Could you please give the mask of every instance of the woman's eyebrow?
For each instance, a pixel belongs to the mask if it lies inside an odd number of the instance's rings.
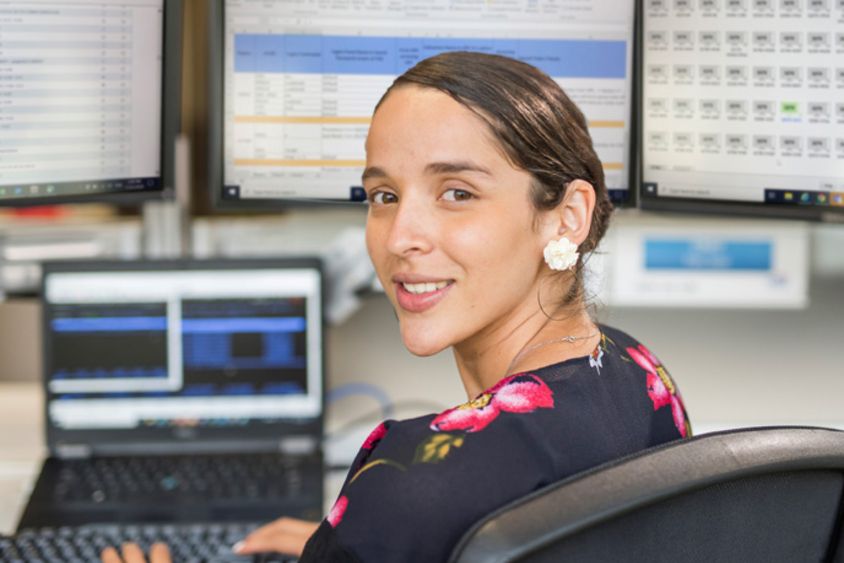
[[[362,174],[362,181],[372,178],[385,178],[389,175],[381,168],[372,166],[366,168]]]
[[[445,174],[463,172],[476,172],[491,176],[491,172],[487,168],[469,161],[452,161],[450,162],[437,162],[429,163],[425,168],[425,172],[431,174]]]
[[[462,172],[475,172],[490,176],[491,172],[486,168],[470,161],[449,161],[447,162],[436,162],[430,163],[425,166],[425,172],[428,174],[450,174]],[[362,181],[373,178],[385,178],[389,176],[385,170],[376,166],[372,166],[366,168],[362,174]]]

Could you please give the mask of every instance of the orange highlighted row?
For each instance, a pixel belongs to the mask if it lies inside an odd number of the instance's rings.
[[[235,123],[256,123],[289,124],[370,124],[371,117],[351,116],[344,117],[338,116],[271,116],[249,115],[241,115],[234,118]],[[625,125],[625,121],[599,120],[588,122],[588,128],[623,128]]]
[[[617,121],[605,120],[601,121],[597,120],[588,122],[588,127],[592,129],[597,128],[624,128],[625,124],[625,121]]]
[[[351,117],[329,116],[245,116],[235,116],[234,123],[274,123],[279,124],[283,123],[294,124],[370,124],[371,117]]]

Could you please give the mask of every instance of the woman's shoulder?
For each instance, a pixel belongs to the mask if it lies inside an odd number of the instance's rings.
[[[367,452],[377,451],[383,453],[385,450],[403,446],[417,438],[422,438],[429,432],[430,422],[435,418],[436,414],[427,414],[420,416],[403,419],[386,419],[374,427],[362,444],[361,450]]]
[[[648,372],[656,373],[660,371],[665,372],[667,378],[668,371],[663,363],[649,347],[626,332],[616,328],[604,325],[600,325],[602,337],[597,349],[603,354],[619,357],[621,366],[640,368]]]
[[[623,426],[627,434],[638,433],[629,445],[637,448],[653,445],[657,442],[689,436],[691,432],[682,397],[677,385],[660,358],[646,345],[626,332],[606,325],[600,325],[601,339],[589,355],[568,360],[541,368],[533,373],[549,385],[560,408],[557,413],[564,426],[576,425],[583,430],[602,431],[612,424],[617,423]],[[656,426],[665,430],[654,439]],[[583,421],[594,421],[585,425]]]
[[[691,437],[691,427],[680,391],[672,376],[660,358],[647,346],[625,332],[610,327],[602,326],[602,346],[613,349],[617,358],[617,368],[623,375],[635,373],[644,378],[648,400],[656,413],[664,409],[671,412],[676,429],[682,438]]]

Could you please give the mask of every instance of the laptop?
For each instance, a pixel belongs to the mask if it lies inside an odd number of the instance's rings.
[[[103,524],[116,525],[264,522],[283,516],[319,520],[323,507],[324,330],[323,321],[323,276],[319,259],[292,259],[51,263],[43,266],[43,359],[46,441],[50,452],[19,523],[18,531]]]

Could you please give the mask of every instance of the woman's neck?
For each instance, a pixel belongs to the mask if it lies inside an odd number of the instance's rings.
[[[488,334],[478,335],[455,346],[453,350],[460,376],[469,399],[473,399],[479,394],[510,374],[534,369],[591,353],[600,339],[599,331],[583,307],[577,307],[574,312],[562,310],[552,312],[550,318],[539,310],[529,312],[525,317]],[[565,338],[571,336],[577,338],[569,342]]]

